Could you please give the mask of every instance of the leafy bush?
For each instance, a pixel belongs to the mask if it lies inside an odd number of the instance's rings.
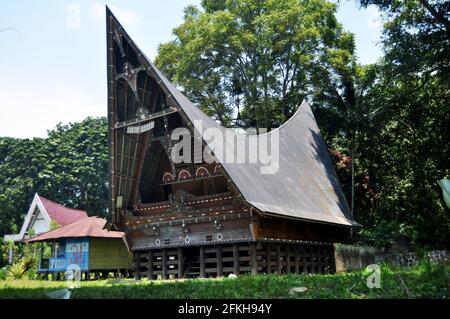
[[[15,279],[22,279],[26,274],[27,268],[26,270],[25,264],[21,261],[22,262],[15,263],[10,266],[7,272],[7,276],[10,278]]]
[[[4,267],[0,269],[0,280],[6,280],[7,276],[7,269],[8,268]]]
[[[26,273],[26,274],[28,278],[28,279],[32,280],[37,279],[38,273],[37,274],[37,269],[35,268],[30,268]]]
[[[38,263],[37,258],[32,255],[28,255],[27,253],[21,260],[24,266],[27,271],[31,269],[37,269]]]

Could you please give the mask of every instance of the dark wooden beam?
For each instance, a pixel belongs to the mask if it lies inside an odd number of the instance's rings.
[[[310,273],[314,274],[315,273],[315,269],[314,256],[315,255],[314,252],[313,246],[310,246],[309,252],[310,256]]]
[[[280,255],[281,251],[281,247],[280,244],[277,244],[276,251],[277,268],[277,272],[280,274],[282,271],[281,254]]]
[[[323,272],[322,269],[322,251],[320,245],[318,245],[317,248],[317,254],[318,258],[317,256],[318,273],[322,273]]]
[[[140,251],[136,251],[135,254],[135,279],[139,280],[141,275],[140,272],[140,259],[141,259],[140,255]]]
[[[299,262],[300,264],[299,258],[300,260],[299,251],[299,247],[297,244],[295,247],[294,245],[295,255],[295,273],[300,273],[300,266]]]
[[[251,273],[252,275],[256,275],[258,272],[257,258],[256,251],[256,243],[251,243],[250,245],[251,263]]]
[[[267,244],[266,249],[266,264],[267,270],[266,270],[269,275],[271,272],[271,246],[268,242]]]
[[[303,273],[307,273],[307,258],[306,247],[304,246],[301,247],[302,257],[302,269]]]
[[[233,244],[233,271],[235,275],[239,275],[239,247],[237,244]]]
[[[153,254],[152,250],[149,250],[148,253],[147,267],[148,269],[147,273],[147,277],[149,280],[153,280]]]
[[[217,268],[217,277],[222,277],[223,275],[223,268],[222,253],[222,249],[221,245],[217,245],[216,250]]]
[[[126,127],[132,125],[140,124],[140,123],[149,121],[154,120],[161,117],[166,116],[173,113],[178,112],[178,109],[174,108],[168,108],[170,109],[165,109],[161,111],[150,114],[144,118],[142,119],[135,119],[127,121],[116,123],[114,127],[116,129],[118,129]]]
[[[167,253],[166,249],[162,249],[162,279],[167,279]]]
[[[183,278],[183,250],[182,248],[178,248],[178,278]]]
[[[199,254],[200,254],[199,258],[200,266],[200,277],[204,278],[205,276],[205,253],[204,248],[202,245],[199,249]]]
[[[290,256],[291,258],[290,250],[290,246],[288,243],[286,246],[285,244],[286,249],[285,254],[285,258],[286,272],[288,275],[291,271],[290,270]]]

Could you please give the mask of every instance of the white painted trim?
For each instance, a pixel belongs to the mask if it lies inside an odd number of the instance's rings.
[[[11,241],[16,242],[21,240],[20,235],[21,234],[7,234],[5,235],[4,236],[4,240],[7,241]]]
[[[38,195],[38,199],[37,204],[44,217],[49,224],[52,220],[49,215],[41,200],[39,196]]]
[[[38,193],[35,193],[35,195],[29,209],[24,221],[24,222],[19,235],[20,236],[19,240],[22,240],[25,236],[25,234],[29,227],[30,226],[31,218],[36,207],[37,206],[44,217],[49,224],[51,220],[47,212],[38,195]]]

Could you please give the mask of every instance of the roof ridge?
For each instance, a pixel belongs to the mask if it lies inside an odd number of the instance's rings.
[[[89,229],[88,233],[90,236],[91,232],[91,231],[96,221],[95,218],[96,220],[96,216],[90,216],[87,218],[92,218],[93,221],[92,221],[90,226]]]
[[[61,206],[67,209],[72,210],[80,211],[82,212],[86,212],[85,210],[78,208],[68,207],[63,204],[57,202],[53,200],[47,198],[38,194],[38,197],[41,199],[43,199],[52,203],[56,205]]]

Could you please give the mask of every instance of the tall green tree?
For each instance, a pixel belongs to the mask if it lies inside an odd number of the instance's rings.
[[[384,19],[383,44],[385,54],[376,65],[376,81],[365,101],[377,110],[370,123],[373,132],[368,132],[368,146],[363,149],[365,160],[364,164],[369,173],[372,186],[376,189],[377,199],[373,207],[367,210],[367,223],[369,227],[365,230],[366,237],[384,238],[384,242],[394,240],[423,245],[447,247],[450,243],[450,212],[445,207],[436,180],[450,176],[450,108],[448,102],[450,91],[449,71],[450,39],[449,1],[429,1],[425,0],[395,1],[361,0],[362,6],[375,5],[383,12]]]
[[[335,18],[336,5],[324,0],[310,1],[287,0],[279,1],[241,0],[237,1],[203,1],[201,9],[192,6],[185,9],[185,21],[174,30],[175,40],[160,46],[156,64],[184,89],[185,93],[201,108],[226,125],[241,124],[247,126],[272,128],[278,126],[292,114],[303,98],[310,97],[318,121],[328,145],[334,149],[349,154],[350,173],[344,168],[339,172],[353,213],[355,209],[355,185],[357,180],[366,178],[366,174],[355,167],[358,150],[357,136],[363,131],[369,120],[370,106],[364,103],[364,98],[374,80],[372,68],[357,65],[353,35],[345,31]]]
[[[107,123],[105,118],[88,118],[82,122],[66,125],[59,125],[54,129],[48,132],[48,138],[21,139],[9,138],[0,138],[0,234],[19,231],[28,208],[35,192],[67,206],[86,210],[91,215],[106,216],[108,204],[108,164]]]
[[[317,64],[323,65],[332,58],[335,64],[346,63],[352,53],[353,40],[351,35],[345,32],[335,18],[336,5],[324,0],[229,0],[225,1],[203,0],[200,8],[193,6],[186,7],[184,22],[173,30],[175,40],[161,45],[155,62],[158,67],[182,88],[189,98],[207,113],[229,127],[235,125],[272,128],[278,126],[294,112],[302,100],[311,90],[309,83]]]

